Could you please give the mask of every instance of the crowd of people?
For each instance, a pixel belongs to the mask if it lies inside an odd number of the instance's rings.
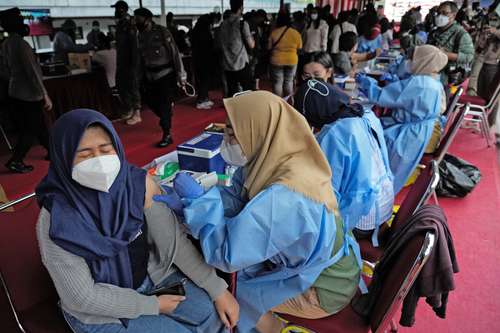
[[[64,317],[73,330],[80,333],[121,331],[136,332],[226,332],[238,325],[238,332],[279,332],[288,325],[274,314],[283,313],[310,319],[323,318],[342,311],[359,291],[364,292],[358,239],[369,239],[377,247],[381,230],[392,214],[394,199],[414,173],[425,152],[432,153],[439,144],[451,88],[468,82],[468,92],[488,100],[497,88],[500,32],[497,0],[488,10],[466,4],[459,9],[453,1],[442,2],[423,19],[418,6],[405,13],[398,28],[384,16],[384,9],[369,3],[363,11],[343,11],[335,19],[329,7],[308,6],[303,13],[282,11],[271,16],[261,9],[244,14],[243,0],[230,0],[231,8],[221,16],[214,13],[200,16],[190,34],[179,34],[171,15],[165,27],[154,22],[152,11],[139,7],[131,17],[127,3],[120,0],[113,5],[117,22],[114,53],[109,53],[110,43],[95,21],[86,46],[74,44],[74,24],[66,22],[54,38],[55,57],[64,62],[69,52],[96,50],[94,58],[116,58],[116,75],[107,78],[116,84],[130,126],[141,122],[141,108],[144,103],[159,117],[163,135],[158,145],[163,148],[173,142],[170,132],[174,91],[187,83],[182,54],[191,52],[197,95],[196,108],[211,109],[209,91],[216,71],[224,88],[227,119],[220,153],[225,162],[238,168],[229,187],[216,186],[206,190],[187,173],[178,174],[171,189],[161,189],[145,171],[128,163],[120,140],[110,121],[99,112],[83,109],[67,112],[54,123],[50,145],[43,125],[42,109],[51,109],[51,101],[44,87],[40,67],[29,45],[23,39],[26,33],[18,8],[1,13],[0,22],[9,35],[2,47],[2,61],[9,82],[8,93],[23,129],[7,168],[15,172],[28,172],[33,169],[22,161],[36,137],[49,150],[50,170],[35,191],[41,208],[37,231],[42,260],[51,276],[60,297]],[[400,41],[401,52],[378,80],[364,72],[364,64],[395,48]],[[215,271],[238,272],[238,290],[236,299],[228,290],[228,285]],[[357,85],[355,96],[339,85],[335,77],[351,78]],[[259,90],[270,77],[272,92]],[[377,118],[373,107],[391,110]],[[187,234],[200,241],[200,250],[193,246]],[[491,116],[492,124],[497,117],[497,106]]]

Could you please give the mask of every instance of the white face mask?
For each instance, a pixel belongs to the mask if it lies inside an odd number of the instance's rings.
[[[241,167],[246,165],[248,161],[241,148],[240,144],[230,144],[225,140],[223,140],[221,145],[220,150],[221,155],[225,162],[232,165]]]
[[[314,21],[318,19],[318,14],[311,14],[311,19]]]
[[[108,192],[115,180],[120,170],[121,164],[119,159],[116,154],[100,156],[85,160],[75,165],[72,172],[72,178],[81,185],[92,189],[104,192]]]
[[[449,21],[449,17],[445,15],[441,15],[440,13],[435,19],[435,23],[437,27],[444,27],[448,25]]]

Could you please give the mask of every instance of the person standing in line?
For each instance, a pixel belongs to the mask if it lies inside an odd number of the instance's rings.
[[[139,32],[138,39],[140,60],[143,66],[145,98],[145,102],[150,108],[160,119],[160,126],[163,130],[163,134],[161,139],[157,146],[161,148],[170,145],[173,141],[170,131],[171,125],[173,97],[175,93],[177,86],[184,86],[186,82],[186,73],[184,69],[181,56],[178,50],[173,37],[166,28],[153,22],[153,15],[151,11],[144,7],[134,10],[135,22]]]
[[[133,125],[141,122],[140,109],[141,111],[141,99],[139,91],[139,82],[138,78],[139,68],[139,60],[137,44],[137,32],[132,20],[128,12],[128,4],[124,1],[120,0],[110,7],[115,8],[115,17],[117,21],[116,32],[116,51],[117,55],[116,68],[116,83],[122,104],[123,103],[125,110],[123,117],[128,125]]]
[[[298,52],[302,47],[302,41],[300,33],[291,27],[290,15],[282,11],[278,16],[276,26],[269,39],[268,46],[271,52],[271,78],[273,86],[273,93],[281,97],[293,94],[293,84],[298,62]]]
[[[103,44],[105,35],[104,34],[100,29],[100,26],[99,21],[96,20],[92,22],[92,30],[88,33],[86,37],[88,44],[93,46],[94,49],[99,50],[103,49],[106,46]]]
[[[193,30],[191,37],[193,61],[193,65],[195,73],[197,92],[198,94],[196,104],[196,109],[211,109],[214,104],[209,98],[209,88],[211,79],[210,76],[213,72],[213,68],[215,64],[214,53],[214,40],[211,31],[211,26],[213,22],[213,16],[206,14],[199,17]]]
[[[357,36],[357,31],[356,26],[348,21],[350,17],[350,11],[342,11],[339,15],[338,20],[338,24],[333,28],[329,38],[332,40],[331,54],[336,54],[340,52],[339,47],[339,40],[341,35],[347,32],[354,32]]]
[[[52,102],[44,86],[42,72],[37,59],[31,47],[23,38],[29,34],[29,27],[24,24],[20,9],[16,7],[0,12],[0,22],[3,29],[9,33],[9,37],[3,42],[1,48],[2,60],[0,72],[8,82],[8,94],[12,107],[12,118],[19,132],[19,136],[12,156],[5,165],[10,171],[17,173],[27,173],[33,170],[33,166],[24,164],[23,160],[37,137],[42,146],[48,150],[49,144],[48,132],[43,119],[43,110],[48,111],[52,109]]]
[[[241,20],[243,9],[243,0],[230,0],[231,13],[230,16],[224,20],[220,27],[218,44],[219,42],[219,47],[222,51],[223,65],[227,81],[228,89],[228,94],[230,97],[239,91],[239,84],[245,90],[254,90],[247,50],[255,48],[255,41],[252,37],[248,23]]]
[[[318,7],[311,11],[311,19],[303,33],[303,41],[304,45],[303,50],[306,53],[311,53],[323,51],[327,51],[328,31],[328,25],[325,21],[320,19]]]

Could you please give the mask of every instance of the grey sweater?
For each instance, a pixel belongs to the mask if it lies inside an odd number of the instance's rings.
[[[159,315],[159,304],[156,296],[145,296],[132,289],[122,288],[114,285],[94,282],[89,267],[84,259],[63,249],[54,243],[49,236],[50,220],[50,213],[42,207],[37,226],[37,233],[42,261],[50,274],[61,300],[62,308],[85,324],[121,323],[118,318],[136,318],[142,315]],[[148,227],[149,260],[148,265],[148,273],[154,284],[158,284],[178,268],[197,285],[208,293],[212,299],[216,299],[227,287],[226,282],[217,276],[214,269],[206,264],[203,258],[181,229],[175,216],[165,205],[155,202],[152,207],[144,211]]]

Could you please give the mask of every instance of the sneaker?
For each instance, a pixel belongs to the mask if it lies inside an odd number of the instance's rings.
[[[215,103],[213,101],[209,100],[206,102],[206,103],[210,105],[211,107],[214,106]]]
[[[129,125],[134,125],[141,122],[142,120],[140,115],[140,111],[136,110],[133,115],[130,119],[126,120],[126,124]]]
[[[207,110],[212,108],[213,102],[212,105],[207,102],[200,102],[202,103],[197,103],[196,108],[199,109],[203,109]]]

